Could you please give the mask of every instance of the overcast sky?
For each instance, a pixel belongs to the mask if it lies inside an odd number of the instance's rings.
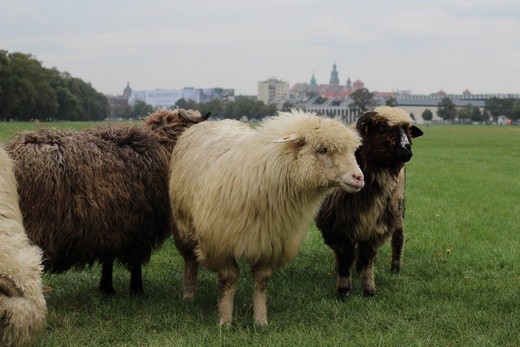
[[[33,0],[0,0],[0,48],[12,52],[30,53],[46,67],[65,71],[92,84],[97,91],[109,94],[121,94],[128,81],[134,90],[222,87],[235,89],[235,95],[257,93],[257,82],[274,77],[291,83],[309,82],[313,72],[319,84],[328,83],[333,62],[337,64],[340,82],[361,80],[370,91],[410,90],[415,94],[427,94],[441,90],[459,95],[467,88],[473,93],[520,93],[520,0],[396,0],[392,1],[268,0],[257,1],[239,0],[175,0],[153,1],[131,0]]]

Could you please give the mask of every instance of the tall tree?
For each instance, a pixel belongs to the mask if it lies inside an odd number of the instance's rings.
[[[66,73],[61,73],[54,68],[50,69],[44,68],[41,63],[30,54],[16,53],[9,53],[5,51],[0,51],[0,118],[7,119],[29,120],[34,119],[47,120],[51,119],[96,120],[106,118],[109,110],[108,101],[104,95],[96,91],[89,84]]]
[[[457,114],[456,107],[452,100],[448,97],[444,97],[438,104],[438,106],[437,115],[445,121],[450,119],[450,121],[454,120]]]
[[[398,106],[398,103],[396,98],[394,97],[390,97],[386,99],[385,104],[387,106],[394,107]]]
[[[484,109],[493,117],[493,121],[496,122],[499,116],[505,116],[511,118],[512,114],[513,106],[514,108],[515,99],[509,98],[502,98],[494,97],[486,100]]]
[[[354,106],[356,107],[363,112],[367,111],[369,108],[373,106],[374,102],[373,97],[374,99],[374,94],[370,92],[367,88],[360,88],[362,89],[358,89],[351,93],[349,97],[354,101],[348,105],[350,106]]]

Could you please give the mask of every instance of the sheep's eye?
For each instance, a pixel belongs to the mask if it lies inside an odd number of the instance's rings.
[[[378,133],[384,133],[386,130],[386,125],[381,123],[379,124],[378,124],[376,129]]]
[[[326,154],[328,150],[327,147],[319,147],[316,152],[320,154]]]

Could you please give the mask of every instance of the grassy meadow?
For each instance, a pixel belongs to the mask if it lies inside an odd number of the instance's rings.
[[[403,266],[400,275],[389,274],[390,248],[388,243],[379,252],[376,269],[377,292],[374,298],[363,298],[356,278],[351,297],[342,303],[335,300],[335,278],[332,253],[323,243],[317,229],[312,225],[298,255],[290,266],[275,273],[269,287],[269,325],[266,329],[254,326],[252,316],[252,281],[248,270],[244,265],[235,302],[234,324],[229,330],[220,328],[217,323],[216,275],[202,268],[199,274],[199,287],[195,301],[188,304],[182,301],[182,262],[169,238],[144,269],[145,298],[131,298],[128,291],[129,275],[125,269],[117,268],[114,274],[116,295],[108,298],[97,291],[100,272],[99,267],[58,275],[44,274],[44,283],[54,290],[46,294],[49,313],[47,327],[38,346],[387,346],[520,346],[520,126],[422,126],[424,135],[414,141],[414,156],[407,167],[407,191],[405,229],[406,241]],[[33,127],[33,123],[2,123],[0,127],[0,140],[6,140],[14,131]],[[71,128],[84,127],[90,123],[53,123],[52,126]]]

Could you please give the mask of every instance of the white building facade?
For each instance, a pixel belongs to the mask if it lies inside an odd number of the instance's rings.
[[[265,81],[258,82],[258,100],[263,101],[267,105],[274,104],[281,105],[285,102],[289,100],[290,93],[290,89],[289,82],[282,81],[277,79],[272,78]]]

